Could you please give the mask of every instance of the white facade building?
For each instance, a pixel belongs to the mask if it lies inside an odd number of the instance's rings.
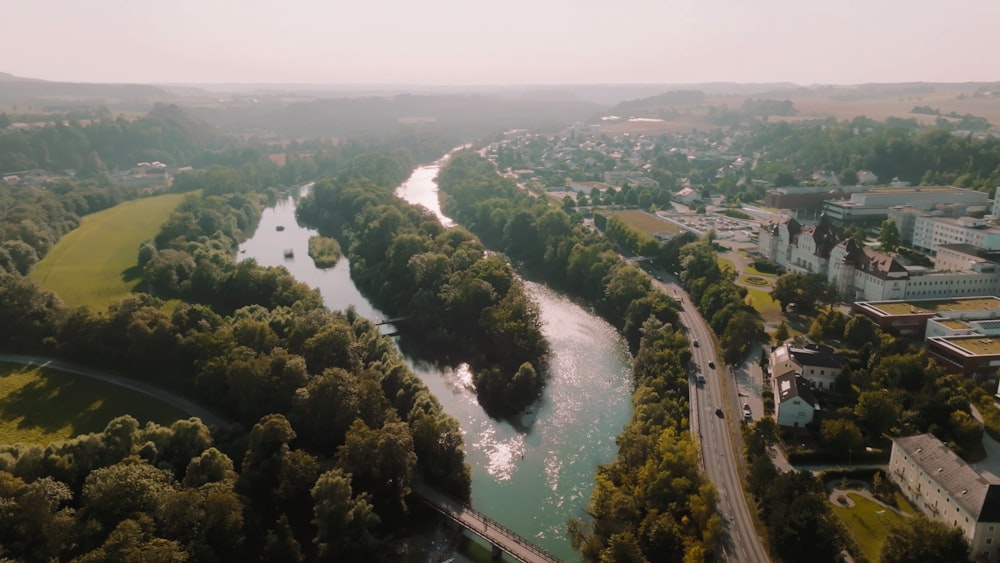
[[[819,407],[809,388],[808,382],[801,378],[797,378],[794,373],[789,373],[772,379],[774,390],[775,409],[777,425],[786,427],[803,428],[813,421],[814,416]]]
[[[972,560],[1000,561],[1000,486],[993,477],[989,480],[966,463],[930,433],[893,439],[888,475],[913,505],[930,518],[951,526],[960,528],[970,543]]]
[[[971,217],[950,218],[946,217],[918,216],[915,220],[913,235],[912,246],[916,249],[933,255],[937,253],[939,246],[945,244],[966,244],[989,250],[1000,250],[1000,228],[990,225],[988,221]]]

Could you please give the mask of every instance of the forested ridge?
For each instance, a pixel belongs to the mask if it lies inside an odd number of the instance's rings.
[[[393,191],[413,166],[405,152],[359,159],[337,179],[322,178],[298,206],[300,220],[344,241],[351,263],[352,277],[382,311],[405,318],[398,324],[406,336],[419,339],[422,348],[434,350],[454,360],[471,364],[478,400],[492,416],[506,416],[520,411],[537,399],[545,383],[549,349],[542,331],[537,306],[527,296],[523,284],[503,257],[489,253],[475,236],[461,227],[445,229],[431,213],[396,198]],[[367,169],[380,170],[380,176],[366,173]]]
[[[21,560],[75,559],[252,560],[395,560],[396,542],[412,528],[411,483],[418,478],[460,499],[468,500],[470,487],[460,428],[407,367],[390,339],[381,336],[371,322],[352,313],[326,311],[317,292],[294,280],[284,268],[262,268],[251,260],[235,263],[235,246],[253,230],[260,213],[259,195],[241,189],[232,194],[206,174],[197,178],[202,195],[193,192],[153,239],[137,250],[146,284],[158,295],[134,294],[102,312],[67,308],[12,267],[0,274],[0,350],[49,355],[115,371],[187,394],[239,423],[235,427],[209,430],[196,421],[181,421],[169,427],[140,426],[130,417],[115,419],[104,432],[49,445],[8,445],[0,447],[0,556]],[[169,307],[157,296],[181,296],[185,301]]]

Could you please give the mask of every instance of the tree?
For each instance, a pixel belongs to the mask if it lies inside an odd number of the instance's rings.
[[[788,327],[785,321],[783,319],[779,324],[775,331],[774,336],[774,341],[779,344],[785,342],[790,336]]]
[[[355,559],[370,555],[377,544],[374,532],[380,522],[365,494],[353,496],[351,482],[351,475],[335,469],[323,474],[318,478],[311,492],[314,502],[314,518],[311,523],[316,526],[317,532],[314,540],[320,558],[324,560],[333,560],[338,558]]]
[[[855,423],[847,419],[829,419],[822,422],[820,428],[820,435],[823,442],[833,450],[841,454],[845,454],[854,449],[861,447],[864,443],[862,434]]]
[[[887,218],[881,225],[878,239],[882,250],[892,252],[898,248],[901,242],[901,235],[895,221]]]
[[[930,520],[924,514],[904,519],[890,530],[879,558],[884,563],[906,563],[918,561],[925,563],[950,563],[960,561],[968,561],[970,557],[970,546],[961,528],[949,526],[944,523]]]
[[[859,394],[855,412],[861,423],[868,429],[872,436],[878,437],[889,430],[898,417],[902,409],[901,405],[885,388],[863,391]]]

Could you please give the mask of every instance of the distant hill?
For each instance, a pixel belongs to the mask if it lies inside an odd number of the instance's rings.
[[[155,86],[139,84],[117,84],[58,82],[20,77],[7,73],[0,73],[0,105],[38,106],[42,108],[62,109],[68,106],[89,105],[100,105],[116,107],[127,106],[148,109],[155,101],[170,101],[174,96],[163,89]]]

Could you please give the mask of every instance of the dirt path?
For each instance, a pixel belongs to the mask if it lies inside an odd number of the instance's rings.
[[[129,389],[151,397],[201,419],[204,424],[217,427],[229,424],[227,420],[188,399],[171,392],[144,382],[133,380],[106,370],[94,369],[55,359],[36,356],[5,354],[0,354],[0,362],[13,363],[50,368],[87,377]]]

